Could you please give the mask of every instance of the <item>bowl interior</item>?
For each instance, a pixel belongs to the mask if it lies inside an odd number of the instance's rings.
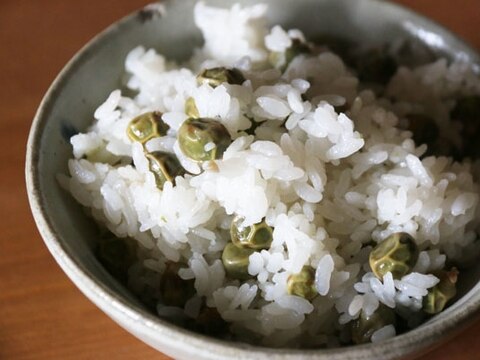
[[[139,45],[152,47],[169,58],[179,61],[188,59],[194,47],[202,43],[201,37],[193,22],[193,12],[194,0],[163,1],[161,10],[143,10],[122,20],[97,37],[78,54],[61,73],[45,98],[32,127],[27,160],[27,179],[32,207],[42,209],[34,213],[42,234],[51,249],[53,243],[61,249],[62,255],[71,259],[79,271],[124,302],[130,303],[133,309],[146,311],[145,307],[120,284],[104,270],[92,251],[98,230],[93,222],[67,192],[61,189],[56,178],[58,174],[67,174],[67,161],[71,156],[71,148],[68,139],[74,133],[85,130],[92,122],[94,110],[104,101],[113,89],[121,88],[124,77],[124,59],[129,51]],[[269,24],[280,24],[286,28],[298,28],[305,32],[307,38],[335,40],[342,43],[355,44],[370,47],[406,38],[424,44],[436,54],[453,58],[460,57],[479,64],[477,55],[465,44],[437,25],[400,7],[379,0],[263,0],[270,5],[268,15]],[[444,314],[437,316],[433,321],[439,321],[467,301],[474,293],[473,287],[479,278],[480,266],[473,266],[464,278],[460,295],[468,294]],[[208,0],[208,5],[229,6],[235,2],[245,5],[257,3],[252,0]]]

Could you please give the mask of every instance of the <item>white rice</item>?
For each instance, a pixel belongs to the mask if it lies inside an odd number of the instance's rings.
[[[159,316],[173,319],[184,316],[196,318],[203,301],[231,324],[230,331],[237,339],[272,346],[337,346],[349,323],[364,313],[371,316],[382,303],[408,318],[420,310],[423,296],[440,280],[431,273],[443,268],[447,260],[462,262],[477,251],[479,189],[473,174],[479,171],[468,161],[458,163],[444,157],[423,157],[426,147],[411,140],[412,134],[397,127],[404,114],[401,109],[420,107],[433,116],[440,114],[446,120],[458,94],[480,93],[480,83],[467,64],[442,60],[414,69],[400,68],[379,97],[369,90],[360,90],[359,81],[338,56],[324,49],[316,55],[295,57],[284,73],[267,65],[268,52],[282,52],[304,36],[300,31],[266,27],[266,7],[260,4],[246,9],[236,5],[229,9],[212,8],[200,3],[195,8],[195,21],[205,37],[205,44],[186,65],[174,64],[153,49],[135,48],[128,54],[125,65],[129,78],[127,86],[137,94],[131,99],[116,89],[94,113],[95,121],[86,132],[72,137],[73,157],[68,163],[69,177],[59,176],[59,180],[97,221],[119,237],[130,237],[138,242],[138,261],[129,271],[129,286],[137,295],[153,294]],[[225,126],[233,141],[220,160],[200,166],[183,155],[176,140],[176,132],[186,118],[184,104],[192,96],[201,116],[214,118]],[[233,214],[243,216],[247,226],[264,220],[274,228],[272,247],[250,254],[248,272],[253,278],[242,282],[226,276],[221,257]],[[171,127],[167,135],[150,140],[146,145],[146,151],[163,151],[175,154],[188,173],[158,190],[141,145],[128,140],[125,130],[130,120],[141,113],[154,110],[162,112],[164,122]],[[372,241],[377,244],[395,232],[407,232],[414,238],[421,251],[413,272],[396,281],[389,272],[381,279],[376,278],[367,263]],[[179,274],[183,280],[193,279],[196,295],[181,309],[164,306],[158,295],[157,281],[168,260],[184,264]],[[214,88],[196,83],[196,74],[199,70],[215,66],[239,67],[247,80],[241,85],[224,84]],[[300,272],[305,265],[315,268],[314,286],[319,295],[310,301],[287,293],[287,281],[290,275]],[[394,326],[388,325],[374,332],[371,341],[376,342],[396,335]],[[259,124],[254,136],[245,134],[252,120]],[[205,151],[215,149],[215,143],[207,143]],[[458,136],[452,133],[452,142],[458,141]]]

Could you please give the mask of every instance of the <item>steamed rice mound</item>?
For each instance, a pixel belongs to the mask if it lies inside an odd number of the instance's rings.
[[[362,314],[372,314],[380,307],[393,308],[402,326],[386,325],[375,332],[370,340],[379,341],[419,324],[427,317],[422,311],[422,300],[439,281],[434,273],[450,264],[464,265],[478,251],[478,184],[474,181],[476,168],[469,159],[458,162],[447,156],[426,156],[427,145],[413,142],[411,133],[402,126],[408,113],[417,112],[431,116],[436,121],[441,137],[454,146],[462,143],[461,128],[451,122],[450,114],[460,96],[480,94],[480,83],[468,63],[440,61],[412,69],[401,66],[387,84],[374,91],[358,80],[357,74],[336,55],[323,46],[294,58],[283,71],[269,64],[270,53],[285,53],[295,41],[306,41],[301,31],[267,27],[265,19],[266,7],[260,4],[246,9],[236,5],[230,9],[210,8],[199,2],[195,8],[195,21],[206,41],[187,64],[174,63],[152,49],[137,47],[128,54],[124,66],[129,77],[126,87],[137,94],[130,98],[115,89],[94,114],[95,121],[85,132],[71,137],[74,157],[68,162],[69,174],[58,179],[102,226],[119,238],[134,239],[135,259],[128,269],[126,280],[129,288],[165,318],[186,326],[197,319],[204,305],[216,310],[228,328],[228,338],[271,346],[338,346],[351,343],[350,326]],[[200,116],[214,119],[224,125],[233,140],[221,159],[202,163],[192,161],[178,148],[177,131],[186,119],[185,102],[193,97]],[[245,226],[264,221],[274,230],[270,248],[253,252],[249,258],[248,281],[227,277],[221,259],[223,249],[230,240],[230,225],[235,215],[243,217]],[[373,274],[368,259],[373,247],[398,231],[410,234],[421,251],[413,271],[398,280],[388,273],[381,279]],[[152,139],[144,146],[129,139],[126,130],[132,118],[149,111],[161,111],[163,120],[170,128],[167,135]],[[176,271],[182,280],[192,283],[195,291],[182,307],[166,306],[159,287],[164,269],[171,263],[181,264]],[[144,152],[163,151],[176,155],[187,174],[158,188]],[[202,70],[221,66],[239,69],[247,80],[241,84],[198,85],[196,77]],[[319,294],[311,300],[287,293],[287,278],[300,272],[305,265],[314,269],[314,289]],[[254,122],[254,134],[247,135]]]

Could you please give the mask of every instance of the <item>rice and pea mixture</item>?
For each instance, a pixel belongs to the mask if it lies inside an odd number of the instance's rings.
[[[412,328],[439,312],[454,298],[461,269],[478,250],[478,186],[475,182],[474,148],[480,108],[480,83],[467,63],[442,60],[416,68],[396,67],[385,77],[387,66],[371,66],[355,71],[327,48],[310,44],[300,31],[266,27],[266,6],[214,8],[198,3],[194,10],[195,21],[206,41],[186,64],[175,64],[152,49],[134,48],[124,62],[129,79],[126,86],[136,94],[129,98],[116,89],[94,113],[95,120],[88,130],[71,138],[74,158],[68,161],[70,175],[58,179],[103,227],[97,254],[107,268],[162,317],[201,332],[269,346],[320,347],[379,341]]]

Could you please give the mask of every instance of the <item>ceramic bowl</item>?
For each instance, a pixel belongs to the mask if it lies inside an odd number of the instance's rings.
[[[120,86],[126,53],[139,44],[156,49],[170,58],[181,60],[190,57],[193,48],[201,43],[200,32],[194,27],[192,11],[195,0],[162,1],[160,6],[149,6],[115,23],[91,41],[64,68],[53,83],[42,101],[31,128],[26,161],[26,178],[31,208],[41,235],[58,264],[85,295],[121,326],[143,341],[162,352],[178,359],[354,359],[388,359],[416,356],[436,345],[465,325],[477,314],[480,304],[479,278],[480,266],[475,266],[465,274],[458,300],[445,311],[416,329],[380,343],[325,350],[272,349],[218,340],[180,328],[160,319],[150,312],[127,290],[110,276],[94,256],[93,251],[96,227],[70,195],[61,189],[56,179],[56,174],[67,172],[67,159],[72,156],[68,138],[75,129],[84,131],[91,121],[94,110],[107,97],[111,90]],[[439,25],[402,7],[380,0],[262,0],[270,5],[268,17],[270,23],[303,30],[308,38],[338,39],[346,43],[372,46],[407,37],[426,46],[434,53],[450,58],[461,57],[479,65],[479,57],[470,47]],[[220,6],[228,6],[234,2],[222,0],[205,1]],[[254,4],[254,0],[235,0],[243,5]]]

